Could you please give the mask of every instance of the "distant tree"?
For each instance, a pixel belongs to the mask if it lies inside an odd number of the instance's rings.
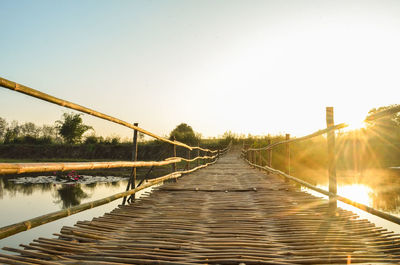
[[[18,123],[18,122],[14,120],[11,123],[7,128],[4,137],[4,143],[8,144],[14,142],[21,134],[21,127]]]
[[[84,141],[84,144],[98,144],[99,142],[99,137],[95,136],[97,135],[92,134],[92,135],[87,136]]]
[[[380,135],[380,137],[383,137],[389,139],[396,139],[400,140],[400,113],[393,113],[395,114],[388,115],[371,122],[368,122],[368,130],[374,132],[374,133],[370,135]],[[389,109],[397,105],[388,105],[390,106],[385,106],[371,109],[368,113],[370,115]]]
[[[57,127],[59,133],[62,137],[66,143],[72,144],[79,143],[81,142],[83,134],[87,131],[94,128],[91,128],[93,127],[83,124],[83,122],[81,116],[83,114],[65,113],[64,113],[62,118],[64,119],[56,121],[56,129]]]
[[[22,135],[25,136],[29,136],[34,138],[38,137],[40,129],[35,124],[31,122],[27,122],[20,126]]]
[[[51,142],[60,142],[61,140],[58,135],[58,130],[55,126],[49,125],[44,125],[40,128],[39,129],[39,136],[44,139],[48,139]]]
[[[238,135],[230,131],[226,131],[222,136],[222,139],[221,144],[227,145],[228,144],[231,142],[234,144],[236,144],[238,140]]]
[[[176,127],[173,131],[171,131],[169,139],[173,140],[175,136],[175,138],[176,140],[184,143],[190,145],[197,145],[198,141],[200,140],[196,135],[191,126],[190,126],[185,123],[182,123]]]
[[[7,123],[5,119],[0,117],[0,140],[2,140],[6,132],[7,127]]]

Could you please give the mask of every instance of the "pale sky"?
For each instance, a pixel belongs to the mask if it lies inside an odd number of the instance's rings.
[[[251,1],[215,0],[103,1],[99,0],[53,1],[32,0],[28,1],[0,0],[1,17],[0,22],[0,76],[56,96],[94,109],[129,122],[139,122],[139,126],[161,135],[166,135],[180,123],[185,122],[207,137],[221,135],[226,131],[255,135],[285,133],[301,136],[325,127],[325,106],[335,107],[335,122],[358,126],[371,108],[399,103],[400,71],[400,1],[336,0]],[[66,109],[0,87],[0,117],[21,122],[31,121],[37,124],[53,124]],[[108,136],[112,134],[124,137],[132,135],[129,129],[84,115],[84,122],[93,126],[98,135]]]

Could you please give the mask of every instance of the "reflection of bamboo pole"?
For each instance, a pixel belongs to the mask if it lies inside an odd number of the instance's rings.
[[[52,103],[68,108],[72,109],[103,119],[116,123],[135,130],[159,140],[165,142],[176,145],[181,146],[190,150],[197,149],[203,150],[203,151],[207,150],[214,153],[217,152],[197,147],[192,147],[178,141],[173,141],[150,132],[137,126],[133,125],[129,123],[105,114],[99,112],[85,107],[71,102],[60,99],[50,95],[31,88],[0,77],[0,86],[9,89]]]

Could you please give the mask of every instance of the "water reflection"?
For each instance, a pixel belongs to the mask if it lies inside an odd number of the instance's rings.
[[[28,183],[22,184],[18,184],[12,181],[8,181],[8,178],[0,178],[0,200],[8,200],[12,198],[31,197],[37,197],[39,193],[43,195],[47,194],[49,200],[54,205],[59,205],[59,209],[63,209],[81,204],[85,200],[93,199],[92,195],[97,193],[100,190],[104,190],[106,194],[100,195],[98,197],[105,197],[109,190],[123,191],[123,186],[126,185],[126,180],[122,180],[117,182],[101,182],[86,184],[81,184],[77,183],[73,184],[53,184],[49,183],[37,184],[32,184]]]
[[[369,169],[361,171],[351,170],[337,170],[337,181],[338,185],[337,190],[338,194],[358,202],[380,210],[394,214],[400,214],[400,172],[395,170],[383,169]],[[328,190],[328,174],[326,169],[315,170],[317,169],[304,168],[300,169],[298,168],[294,170],[293,175],[306,181],[322,189]]]
[[[90,197],[87,193],[83,191],[80,184],[66,184],[68,185],[63,185],[59,188],[57,190],[56,197],[59,199],[54,202],[57,203],[62,203],[62,209],[67,208],[81,204],[81,200]]]

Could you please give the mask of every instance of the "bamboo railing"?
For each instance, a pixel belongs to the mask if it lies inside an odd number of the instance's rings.
[[[148,180],[142,185],[130,190],[112,195],[101,199],[86,203],[66,209],[47,214],[0,228],[0,239],[2,239],[44,224],[63,218],[67,217],[71,215],[106,204],[115,200],[137,193],[137,192],[163,182],[167,180],[174,179],[178,178],[185,174],[191,173],[200,169],[216,163],[217,155],[208,158],[213,160],[213,161],[188,170],[174,172],[158,178]],[[224,153],[228,151],[228,149],[223,149]]]
[[[179,146],[186,148],[190,150],[197,149],[207,152],[215,152],[215,150],[204,149],[199,147],[193,147],[185,144],[178,141],[173,141],[157,135],[137,126],[136,126],[124,121],[91,109],[50,95],[31,88],[17,83],[0,77],[0,86],[5,88],[25,94],[45,101],[65,107],[71,109],[75,110],[106,120],[113,122],[138,131],[151,137],[161,141]]]
[[[242,156],[249,165],[262,170],[285,177],[285,179],[293,181],[299,184],[329,197],[329,206],[332,214],[335,212],[337,205],[336,201],[338,200],[374,215],[397,224],[400,224],[400,218],[346,198],[337,194],[336,168],[335,145],[335,131],[347,127],[347,125],[345,124],[334,125],[333,116],[333,107],[327,107],[326,112],[327,128],[318,131],[303,137],[291,139],[288,139],[288,133],[286,138],[286,140],[272,144],[270,139],[267,146],[260,148],[250,148],[242,150]],[[309,183],[290,175],[290,154],[289,143],[297,142],[306,140],[327,133],[328,153],[329,191],[317,187]],[[272,151],[274,147],[283,144],[286,146],[285,168],[287,172],[284,172],[271,167]],[[371,121],[379,119],[392,114],[400,112],[400,105],[374,114],[367,117],[366,121]],[[269,150],[267,165],[262,165],[261,153],[259,156],[260,160],[257,160],[256,155],[257,152],[261,152],[263,150]]]
[[[132,168],[132,173],[125,192],[115,194],[108,197],[69,208],[0,228],[0,239],[10,236],[15,234],[68,216],[89,209],[105,204],[123,197],[123,204],[132,199],[136,192],[170,179],[175,179],[181,176],[195,171],[215,163],[219,157],[229,151],[231,144],[221,150],[212,150],[196,146],[190,146],[181,142],[164,138],[139,127],[137,123],[132,124],[102,113],[68,101],[60,99],[28,87],[0,77],[0,86],[15,91],[58,105],[82,112],[108,121],[116,123],[134,130],[133,146],[133,161],[93,162],[51,163],[0,163],[0,175],[5,174],[15,174],[39,172],[100,169],[115,168]],[[140,132],[156,139],[173,145],[174,149],[173,156],[162,161],[137,161],[137,132]],[[163,166],[172,164],[173,172],[164,176],[149,180],[142,181],[140,186],[136,186],[136,167],[148,167]],[[180,157],[176,157],[176,145],[188,149],[188,158]],[[186,170],[177,170],[177,163],[185,161],[188,164]],[[189,163],[195,161],[203,160],[202,166],[197,163],[195,168],[190,168]],[[189,152],[193,150],[197,150],[197,157],[191,158]],[[200,157],[200,151],[205,152]],[[130,196],[127,201],[127,196]]]

